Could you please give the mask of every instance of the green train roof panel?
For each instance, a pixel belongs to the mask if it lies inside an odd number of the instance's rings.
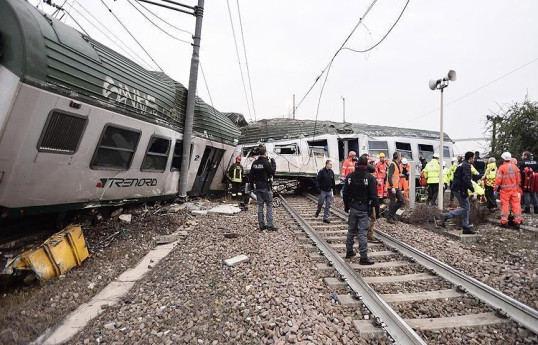
[[[400,137],[398,136],[426,139],[435,140],[439,140],[439,132],[423,130],[353,123],[342,123],[326,121],[303,120],[280,118],[264,120],[257,121],[241,128],[241,135],[239,139],[239,144],[252,143],[301,138],[314,137],[315,135],[334,134],[364,134],[370,137]],[[451,140],[445,132],[444,139],[451,142]]]
[[[22,0],[0,0],[0,33],[3,37],[5,47],[0,47],[0,63],[21,78],[23,82],[58,93],[149,122],[155,123],[182,132],[186,110],[187,90],[184,86],[161,72],[148,71],[131,60],[54,18],[39,11],[29,3]],[[193,132],[197,135],[214,141],[233,144],[240,134],[239,127],[229,118],[196,96]]]

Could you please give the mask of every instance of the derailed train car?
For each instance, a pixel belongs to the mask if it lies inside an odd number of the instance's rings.
[[[24,214],[34,214],[137,201],[172,198],[178,193],[183,144],[183,128],[187,94],[186,88],[163,73],[149,71],[100,43],[36,9],[30,3],[20,0],[1,0],[0,6],[0,210],[2,218]],[[197,98],[196,103],[188,182],[190,195],[203,195],[211,189],[222,189],[222,177],[234,151],[239,129],[227,116]]]
[[[391,159],[394,152],[398,151],[418,168],[419,158],[422,157],[429,161],[435,153],[439,153],[440,140],[439,132],[374,125],[321,121],[286,119],[278,119],[262,120],[242,127],[239,142],[236,154],[244,157],[242,164],[248,170],[257,153],[257,148],[260,143],[264,144],[270,157],[275,159],[277,166],[277,177],[282,178],[297,178],[305,182],[312,180],[325,165],[325,160],[330,159],[341,164],[333,164],[333,171],[339,176],[343,160],[347,157],[349,151],[354,151],[359,155],[366,153],[373,157],[378,157],[379,153],[384,153],[387,158]],[[453,144],[448,135],[444,134],[444,154],[445,160],[448,165],[453,154]]]

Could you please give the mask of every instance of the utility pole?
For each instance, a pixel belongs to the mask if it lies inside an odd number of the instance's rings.
[[[199,61],[199,55],[204,5],[204,0],[198,0],[198,5],[194,7],[194,14],[196,17],[195,33],[193,39],[193,51],[191,61],[191,65],[187,98],[186,114],[185,119],[183,135],[183,152],[180,176],[179,195],[180,200],[185,201],[187,200],[188,174],[189,168],[191,143],[192,139],[195,102]]]
[[[345,99],[342,95],[341,97],[343,101],[343,123],[347,122],[345,120]]]
[[[296,109],[295,104],[295,94],[293,94],[293,119],[295,119],[295,107]]]
[[[492,122],[492,130],[491,149],[491,150],[492,155],[495,151],[496,142],[496,125],[498,120],[501,120],[501,117],[497,115],[498,116],[492,116],[488,115],[486,116],[487,120],[493,121]]]

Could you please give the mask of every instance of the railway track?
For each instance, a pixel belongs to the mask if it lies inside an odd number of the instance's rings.
[[[474,329],[502,333],[512,323],[538,334],[538,311],[527,306],[384,233],[376,230],[376,237],[382,243],[369,245],[369,257],[375,260],[374,266],[360,266],[357,257],[350,260],[345,259],[345,244],[347,229],[347,214],[333,208],[331,223],[327,225],[314,216],[316,197],[306,196],[281,198],[282,204],[299,225],[306,236],[300,235],[306,242],[305,247],[312,250],[311,257],[321,261],[316,267],[324,276],[325,283],[342,293],[334,296],[343,306],[362,308],[364,318],[353,322],[362,336],[368,337],[384,331],[398,344],[446,343],[446,338],[436,338],[436,334],[442,333],[449,334],[456,344],[463,334]]]

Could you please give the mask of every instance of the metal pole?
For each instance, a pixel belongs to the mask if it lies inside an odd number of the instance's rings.
[[[440,169],[439,173],[440,175],[439,180],[438,203],[438,207],[442,212],[443,208],[444,195],[443,184],[443,173],[444,151],[444,144],[443,121],[443,92],[444,88],[441,84],[441,100],[440,123],[440,154],[439,152],[440,158]]]
[[[343,120],[344,124],[346,122],[345,119],[345,99],[346,98],[342,97],[343,103]]]
[[[187,201],[188,176],[190,157],[190,152],[193,123],[194,119],[195,98],[196,92],[199,61],[199,54],[203,15],[204,7],[204,0],[198,0],[198,5],[194,8],[196,19],[195,33],[193,39],[193,51],[191,61],[191,65],[187,98],[186,112],[183,135],[183,151],[182,162],[179,185],[179,196],[180,200]]]
[[[295,104],[295,94],[293,94],[293,119],[295,119],[295,107],[296,109]]]

